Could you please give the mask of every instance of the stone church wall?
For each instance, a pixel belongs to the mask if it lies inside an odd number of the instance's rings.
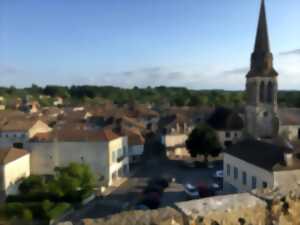
[[[155,210],[148,210],[144,211],[140,210],[123,212],[109,217],[96,219],[85,219],[81,221],[80,225],[300,225],[300,194],[299,189],[284,195],[281,192],[272,190],[256,190],[252,194],[248,193],[220,196],[177,203],[175,208],[168,207]],[[69,221],[58,225],[73,225]]]

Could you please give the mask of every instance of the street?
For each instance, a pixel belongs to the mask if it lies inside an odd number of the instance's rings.
[[[213,174],[216,170],[221,169],[221,163],[215,163],[216,165],[214,169],[204,168],[190,168],[185,166],[179,161],[163,160],[153,159],[142,163],[133,175],[108,196],[102,199],[96,199],[78,213],[76,213],[67,218],[73,222],[77,222],[83,218],[97,218],[109,215],[123,211],[127,207],[135,204],[141,195],[141,193],[146,185],[148,180],[152,178],[163,177],[170,179],[172,181],[167,189],[163,193],[160,207],[171,206],[176,202],[184,201],[187,200],[183,188],[184,184],[189,183],[196,185],[200,182],[209,185],[213,183]]]

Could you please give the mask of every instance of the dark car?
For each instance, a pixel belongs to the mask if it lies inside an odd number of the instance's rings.
[[[161,201],[160,199],[160,195],[157,193],[149,193],[147,194],[146,194],[138,204],[141,205],[143,205],[149,208],[150,209],[157,209],[160,205]]]
[[[151,193],[157,193],[161,195],[163,192],[163,188],[161,186],[155,185],[148,185],[143,191],[144,194]]]
[[[215,195],[215,190],[211,189],[213,188],[207,187],[209,186],[205,184],[200,182],[199,184],[198,182],[197,188],[200,195],[200,197],[210,197]]]

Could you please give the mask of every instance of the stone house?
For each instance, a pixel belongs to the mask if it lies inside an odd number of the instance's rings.
[[[17,194],[19,182],[21,178],[26,177],[30,175],[30,155],[28,151],[22,149],[10,148],[5,149],[0,149],[0,191],[1,199],[7,195]]]
[[[166,151],[167,157],[172,158],[184,158],[189,157],[189,154],[185,146],[185,143],[187,139],[190,132],[192,131],[193,127],[191,120],[179,114],[172,114],[174,115],[169,115],[161,118],[159,122],[160,138],[162,144],[166,147]]]
[[[230,146],[235,143],[241,139],[244,127],[244,123],[242,115],[235,111],[231,109],[220,107],[215,109],[215,110],[209,118],[207,122],[216,132],[218,137],[219,142],[223,149]]]
[[[120,136],[108,129],[99,131],[93,130],[79,129],[68,127],[66,127],[59,130],[54,130],[53,132],[36,134],[30,141],[29,146],[28,146],[31,152],[31,173],[43,175],[48,174],[53,174],[55,167],[67,166],[70,162],[85,163],[90,166],[97,179],[97,183],[103,185],[112,185],[120,179],[129,175],[128,142],[126,137]]]

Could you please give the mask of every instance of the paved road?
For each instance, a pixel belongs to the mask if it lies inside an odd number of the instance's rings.
[[[158,177],[165,177],[172,178],[176,181],[169,186],[164,192],[161,206],[171,206],[176,202],[187,200],[183,191],[183,185],[186,183],[190,183],[195,185],[200,182],[210,185],[213,181],[212,175],[216,169],[220,169],[222,165],[218,165],[215,169],[201,168],[190,168],[183,166],[179,161],[162,160],[152,159],[142,164],[135,174],[126,181],[109,196],[104,199],[96,199],[83,210],[81,210],[81,214],[77,214],[68,218],[68,219],[73,221],[74,223],[78,222],[81,218],[97,218],[120,212],[126,204],[135,202],[140,195],[143,189],[146,185],[148,179]]]

